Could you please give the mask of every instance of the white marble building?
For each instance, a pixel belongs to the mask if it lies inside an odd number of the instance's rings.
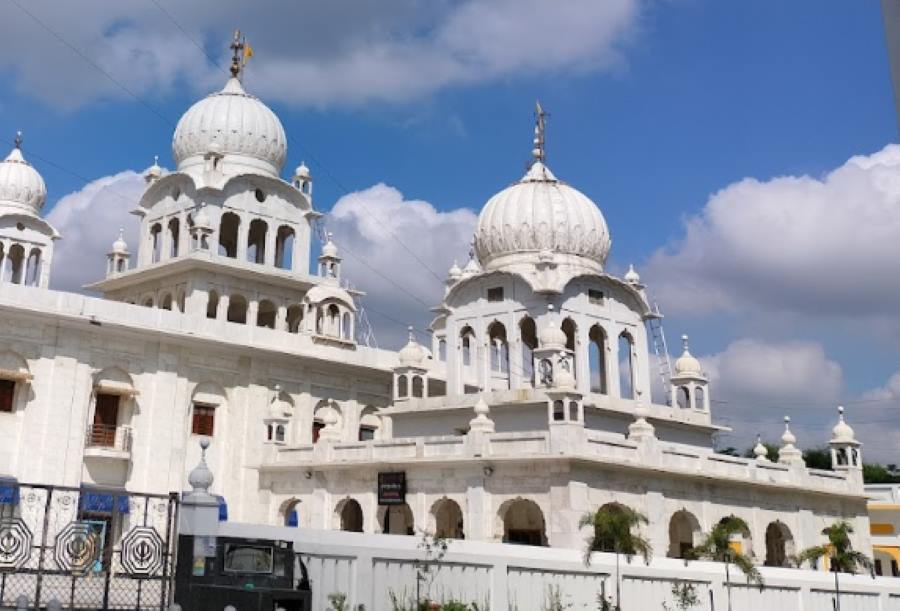
[[[740,544],[761,563],[782,564],[793,550],[822,542],[821,528],[839,518],[855,522],[859,548],[870,548],[858,442],[841,418],[833,437],[834,471],[807,470],[787,425],[778,462],[725,456],[712,452],[713,422],[707,376],[686,345],[672,368],[668,405],[651,400],[651,327],[660,320],[633,268],[621,279],[604,271],[612,240],[601,212],[588,197],[555,177],[544,160],[543,115],[539,111],[532,165],[523,178],[490,198],[480,214],[470,261],[451,269],[433,321],[430,350],[412,340],[398,352],[368,348],[354,339],[359,294],[342,284],[339,250],[332,240],[323,245],[313,274],[310,253],[315,219],[310,171],[301,164],[287,181],[282,178],[288,143],[281,123],[270,109],[243,89],[238,68],[222,90],[192,105],[179,122],[173,138],[174,171],[150,167],[145,193],[134,209],[140,223],[140,244],[128,246],[119,235],[109,252],[106,277],[89,286],[100,298],[49,289],[53,242],[60,237],[39,214],[46,195],[43,182],[17,146],[0,167],[0,475],[8,480],[150,492],[180,491],[199,456],[197,437],[211,437],[209,459],[229,520],[402,534],[423,530],[465,539],[581,548],[580,516],[607,503],[622,503],[648,515],[647,531],[658,555],[680,556],[704,530],[733,513],[751,525]],[[378,506],[378,474],[405,473],[405,504]],[[3,496],[0,481],[0,508],[13,514],[17,508]]]

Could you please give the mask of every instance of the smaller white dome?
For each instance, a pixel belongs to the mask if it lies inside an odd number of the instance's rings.
[[[195,217],[193,218],[195,226],[202,229],[212,229],[212,224],[206,209],[207,205],[206,203],[201,203],[200,208]]]
[[[768,456],[768,450],[763,444],[760,437],[758,435],[756,444],[753,449],[753,452],[757,460],[765,462],[769,461]]]
[[[462,275],[463,271],[458,265],[457,261],[454,260],[453,264],[448,271],[448,279],[454,281],[459,279]]]
[[[425,349],[416,341],[413,326],[408,327],[409,335],[408,343],[398,352],[400,364],[407,367],[422,367],[426,357]]]
[[[784,446],[788,446],[792,447],[796,442],[797,440],[794,434],[790,431],[789,425],[791,420],[789,416],[785,416],[784,420],[785,424],[785,430],[781,438],[782,443]]]
[[[569,369],[561,365],[555,369],[553,380],[553,386],[562,389],[574,389],[576,382],[575,377]]]
[[[679,377],[684,376],[702,376],[702,367],[699,361],[690,353],[688,343],[688,335],[682,335],[683,349],[683,354],[674,362],[675,376]]]
[[[352,297],[346,290],[336,286],[330,286],[326,284],[313,286],[306,294],[305,298],[309,304],[318,304],[330,299],[342,302],[352,310],[356,311]]]
[[[112,253],[119,254],[128,254],[127,245],[124,239],[124,229],[120,228],[118,238],[112,243]]]
[[[145,181],[149,183],[153,182],[158,179],[162,176],[163,170],[158,164],[158,154],[154,158],[154,164],[148,168],[144,175]]]
[[[477,260],[472,256],[469,260],[464,268],[463,267],[462,274],[464,276],[469,276],[476,275],[481,273],[482,269]]]
[[[0,208],[5,207],[16,208],[33,215],[39,215],[46,199],[46,187],[42,177],[25,159],[22,154],[21,147],[22,140],[20,132],[15,139],[16,145],[5,159],[0,164]]]
[[[568,339],[565,333],[561,328],[561,325],[557,324],[557,320],[553,313],[553,306],[548,304],[548,317],[549,323],[540,331],[539,336],[540,347],[545,348],[556,348],[565,349]]]
[[[842,406],[838,406],[839,417],[839,421],[833,429],[831,443],[856,443],[854,430],[845,422],[843,414],[844,410]]]
[[[628,270],[624,276],[624,280],[628,283],[634,285],[640,283],[640,276],[635,270],[633,265],[630,264]]]
[[[295,169],[294,176],[295,179],[311,179],[310,169],[305,165],[305,162],[301,162],[301,164]]]
[[[327,242],[323,245],[321,255],[323,257],[327,257],[338,258],[338,249],[334,242],[333,243],[332,235],[329,232]]]

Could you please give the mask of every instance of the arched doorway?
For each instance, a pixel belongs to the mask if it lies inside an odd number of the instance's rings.
[[[527,499],[517,498],[517,499],[505,502],[501,507],[498,514],[503,526],[503,542],[524,545],[547,546],[546,525],[543,513],[537,503]]]
[[[777,566],[779,567],[788,566],[788,559],[793,553],[793,538],[790,531],[785,524],[779,521],[771,522],[767,527],[765,536],[766,544],[766,551],[765,566]]]
[[[695,516],[686,510],[680,510],[674,513],[669,523],[669,542],[668,557],[675,558],[687,558],[691,549],[694,547],[697,535],[701,532],[699,522]]]
[[[434,533],[435,537],[450,539],[464,539],[463,518],[463,514],[461,508],[455,501],[444,498],[435,503],[432,507],[431,512],[435,522]]]
[[[380,520],[381,532],[384,534],[409,535],[414,535],[414,521],[411,509],[408,504],[404,503],[401,505],[392,505],[380,508]]]
[[[300,501],[297,499],[290,499],[282,505],[281,514],[284,526],[291,527],[298,527],[300,519]]]
[[[356,500],[347,498],[340,502],[336,509],[339,519],[340,531],[363,533],[363,513],[360,505]]]

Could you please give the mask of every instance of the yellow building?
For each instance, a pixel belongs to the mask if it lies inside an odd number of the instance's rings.
[[[870,520],[871,536],[876,574],[886,576],[900,577],[900,484],[874,484],[864,487],[871,498],[868,504]]]

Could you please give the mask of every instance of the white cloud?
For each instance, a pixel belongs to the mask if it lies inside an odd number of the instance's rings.
[[[850,319],[888,317],[896,321],[900,305],[900,283],[894,281],[900,256],[900,146],[890,145],[872,155],[854,157],[822,178],[790,176],[763,181],[749,178],[730,185],[713,195],[699,215],[686,219],[684,238],[653,254],[645,276],[668,313],[704,316],[712,312],[749,313],[753,312],[803,314]]]
[[[896,402],[897,406],[900,407],[900,370],[890,377],[884,386],[869,390],[863,395],[864,399],[874,402]],[[900,421],[900,415],[897,420]]]
[[[204,45],[221,66],[227,65],[226,46],[235,23],[243,26],[256,51],[248,72],[249,88],[266,97],[299,104],[354,104],[372,100],[406,101],[450,86],[564,70],[583,71],[607,69],[620,61],[622,48],[636,28],[643,0],[573,0],[563,3],[548,3],[541,0],[493,0],[437,1],[425,4],[411,0],[385,0],[381,2],[281,2],[223,3],[206,0],[186,3],[158,0],[188,34],[191,40],[153,3],[111,3],[92,0],[61,4],[47,0],[18,1],[21,5],[130,90],[154,100],[182,82],[203,89],[216,85],[224,74],[211,64],[194,42]],[[125,98],[129,96],[17,7],[10,3],[0,24],[0,36],[17,52],[0,57],[0,65],[13,69],[15,87],[52,105],[71,108],[102,98]]]
[[[53,289],[81,292],[83,285],[102,279],[105,274],[106,256],[121,227],[125,230],[125,237],[133,257],[136,257],[138,241],[138,220],[129,212],[136,206],[146,186],[141,175],[130,170],[110,176],[100,178],[89,183],[80,190],[67,195],[60,199],[47,216],[47,220],[58,230],[63,238],[55,243],[50,282]]]
[[[425,329],[431,318],[429,307],[439,304],[443,295],[443,278],[454,259],[460,259],[466,255],[466,246],[471,238],[477,218],[476,213],[464,208],[444,212],[436,210],[429,202],[405,199],[400,191],[383,183],[364,190],[346,195],[339,200],[330,212],[328,226],[345,259],[343,275],[356,287],[368,292],[364,300],[381,346],[398,346],[405,337],[404,325],[411,324],[421,331]],[[420,334],[419,341],[424,342],[426,336]]]

